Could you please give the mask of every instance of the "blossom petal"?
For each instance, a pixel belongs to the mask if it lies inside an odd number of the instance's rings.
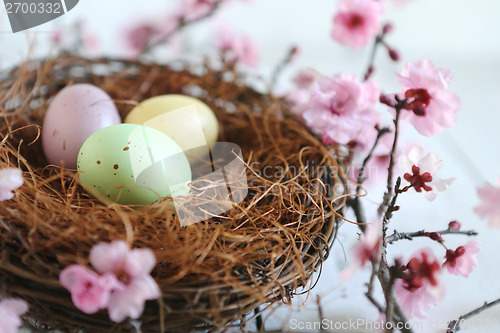
[[[455,182],[456,178],[441,179],[437,177],[436,176],[434,181],[430,183],[430,186],[434,189],[432,190],[437,190],[438,192],[442,192],[446,190]]]
[[[482,218],[489,218],[489,227],[500,227],[500,187],[496,187],[489,183],[487,183],[483,186],[477,188],[477,194],[481,202],[478,206],[474,207],[474,212]]]
[[[420,161],[424,156],[424,150],[423,148],[419,146],[415,146],[409,151],[408,156],[408,160],[412,162],[412,165],[417,165],[417,167],[420,163]],[[407,169],[410,170],[411,170],[411,166]]]
[[[109,243],[100,243],[93,246],[90,252],[89,258],[92,265],[97,272],[102,273],[112,272],[116,272],[121,269],[125,262],[127,255],[129,251],[129,246],[125,241],[120,240]]]
[[[22,321],[20,317],[23,314],[28,310],[28,306],[26,302],[22,300],[18,299],[12,299],[8,298],[0,301],[0,332],[5,333],[16,333],[22,325]]]
[[[0,170],[0,201],[8,200],[12,199],[14,195],[13,191],[19,188],[24,182],[21,170],[16,168],[6,168]]]
[[[430,201],[434,201],[436,199],[437,195],[436,193],[431,191],[427,192],[428,191],[422,191],[423,195],[426,199]]]
[[[498,213],[493,215],[492,215],[489,221],[489,226],[495,228],[500,228],[500,213]]]
[[[19,316],[27,312],[28,310],[28,305],[24,300],[18,299],[8,298],[1,301],[0,302],[0,311],[7,309],[12,313]]]
[[[12,199],[14,197],[14,193],[11,190],[3,189],[0,188],[0,201],[3,201]]]
[[[101,280],[99,275],[95,272],[82,265],[70,265],[60,272],[60,279],[61,285],[70,291],[73,304],[81,311],[88,314],[91,314],[105,308],[108,304],[111,291]]]
[[[415,165],[406,155],[400,155],[398,159],[398,167],[401,171],[406,172],[412,171],[411,170],[412,166]]]
[[[417,166],[420,167],[422,173],[427,172],[428,172],[432,175],[434,175],[438,173],[441,169],[443,165],[443,161],[441,160],[437,154],[431,152],[427,154],[418,162]]]
[[[155,299],[161,296],[161,293],[155,281],[149,276],[142,276],[131,281],[125,290],[116,292],[112,294],[108,307],[108,312],[111,320],[115,322],[121,322],[127,318],[136,319],[140,317],[144,309],[144,305],[145,301]]]
[[[147,248],[141,249],[134,249],[130,251],[126,259],[124,269],[131,277],[135,277],[141,275],[149,274],[154,267],[156,263],[156,259],[154,254],[152,250]]]

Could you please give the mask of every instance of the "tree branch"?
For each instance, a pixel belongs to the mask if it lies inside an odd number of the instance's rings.
[[[381,137],[386,134],[390,133],[390,129],[386,127],[382,128],[383,129],[376,128],[377,132],[377,136],[371,149],[365,159],[364,159],[357,177],[357,183],[356,196],[350,199],[348,203],[354,213],[356,217],[356,221],[362,224],[358,227],[364,232],[365,228],[366,220],[360,199],[361,193],[360,193],[362,184],[367,178],[364,174],[368,163],[371,159],[375,150],[379,143]]]
[[[460,324],[461,322],[481,313],[485,310],[498,304],[500,304],[500,299],[495,300],[489,303],[485,302],[482,306],[473,310],[466,314],[459,317],[459,318],[448,323],[447,333],[453,333],[457,332],[461,329]]]
[[[370,59],[366,70],[362,78],[366,81],[370,78],[374,71],[374,64],[375,60],[376,52],[383,39],[383,34],[381,33],[375,37],[374,43],[371,50]]]
[[[394,107],[396,114],[394,121],[395,128],[394,135],[394,139],[393,144],[391,149],[389,165],[388,170],[387,185],[387,189],[382,202],[378,209],[378,214],[382,215],[386,206],[388,205],[392,197],[393,193],[393,176],[395,160],[395,156],[396,152],[399,135],[399,125],[400,115],[406,103],[405,101],[400,101],[396,96],[397,103]]]
[[[368,163],[371,159],[375,150],[378,145],[380,139],[386,134],[391,132],[389,128],[387,127],[381,128],[383,129],[376,128],[377,132],[377,136],[371,149],[369,153],[366,157],[363,162],[357,178],[358,188],[357,186],[356,194],[358,195],[360,194],[361,186],[360,186],[367,178],[365,175],[365,171]]]
[[[184,16],[179,18],[179,23],[176,29],[158,38],[153,41],[148,42],[144,48],[141,52],[142,55],[149,52],[156,47],[164,43],[175,34],[182,30],[186,27],[210,17],[214,15],[220,6],[223,0],[220,0],[215,2],[211,10],[203,15],[195,19],[190,20],[186,20]]]
[[[422,230],[415,232],[399,232],[395,230],[392,235],[386,237],[387,244],[391,244],[397,241],[406,239],[407,240],[412,240],[416,237],[429,237],[431,233],[436,233],[442,235],[448,234],[452,234],[470,236],[475,236],[479,234],[475,230],[459,231],[454,230],[450,229],[434,232],[429,232]]]
[[[287,52],[285,56],[279,63],[274,70],[271,76],[271,80],[270,87],[275,88],[277,84],[278,80],[286,66],[291,63],[295,55],[297,54],[298,50],[297,46],[292,46]]]

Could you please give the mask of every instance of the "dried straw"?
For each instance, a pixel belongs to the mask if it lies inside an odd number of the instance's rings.
[[[319,140],[290,115],[282,100],[258,92],[238,81],[236,73],[228,70],[214,71],[206,67],[189,69],[182,64],[168,66],[106,59],[90,60],[67,55],[59,58],[26,63],[0,76],[0,140],[0,167],[19,167],[24,171],[25,183],[16,193],[14,199],[0,203],[0,295],[22,297],[30,303],[29,317],[43,326],[64,331],[86,331],[90,332],[133,331],[137,323],[111,323],[105,311],[89,316],[74,308],[68,292],[58,282],[58,274],[65,266],[75,263],[88,264],[88,252],[95,243],[124,239],[133,247],[147,247],[153,249],[158,262],[152,274],[162,291],[162,299],[148,302],[140,322],[142,332],[189,331],[220,328],[239,319],[262,304],[289,300],[298,288],[307,286],[312,274],[326,257],[332,244],[345,199],[338,191],[345,187],[344,164],[339,154],[324,147]],[[192,94],[205,102],[216,112],[221,128],[221,141],[233,142],[242,147],[250,187],[247,199],[222,216],[181,228],[165,202],[137,209],[114,204],[107,206],[83,192],[75,171],[47,165],[38,136],[43,117],[51,97],[68,84],[78,82],[92,83],[107,91],[117,104],[123,118],[137,102],[152,96],[169,93]],[[268,170],[282,170],[274,174]],[[332,189],[337,186],[337,194]]]

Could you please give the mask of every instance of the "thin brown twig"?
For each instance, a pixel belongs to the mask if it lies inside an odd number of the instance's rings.
[[[278,64],[274,70],[271,76],[271,80],[270,87],[275,88],[280,77],[283,71],[286,67],[287,65],[291,63],[295,55],[297,54],[298,50],[297,46],[294,46],[290,47],[285,56]]]
[[[391,132],[391,130],[387,127],[385,127],[380,129],[376,128],[377,132],[377,136],[371,149],[369,153],[363,161],[362,165],[358,174],[357,180],[358,186],[356,192],[357,196],[358,195],[360,194],[361,186],[360,186],[367,178],[365,175],[365,171],[368,163],[371,159],[375,150],[377,147],[380,139],[386,134]]]
[[[185,17],[179,17],[179,23],[176,29],[167,33],[160,37],[154,40],[147,43],[144,48],[141,52],[142,55],[149,52],[156,47],[164,43],[169,39],[175,34],[179,32],[188,26],[201,21],[212,16],[216,13],[220,6],[223,0],[219,0],[214,3],[212,9],[203,15],[195,19],[190,20],[186,20]]]
[[[395,128],[394,133],[394,139],[393,144],[391,149],[387,180],[387,189],[382,202],[378,209],[378,214],[381,216],[385,208],[389,203],[392,197],[393,193],[393,176],[395,160],[395,156],[396,152],[399,135],[399,125],[400,115],[403,109],[405,101],[399,101],[398,99],[398,103],[394,106],[396,113],[394,121]]]
[[[374,70],[374,66],[375,58],[377,50],[383,39],[383,34],[381,33],[376,36],[371,50],[370,59],[366,70],[362,78],[366,81],[369,79],[372,74]]]
[[[366,157],[363,161],[362,165],[357,177],[357,183],[356,196],[355,196],[349,200],[349,205],[353,211],[356,217],[357,222],[359,223],[360,229],[364,232],[366,225],[366,220],[362,206],[360,198],[362,186],[361,186],[367,177],[364,176],[365,171],[368,163],[371,159],[375,150],[379,143],[381,137],[386,134],[390,132],[390,129],[386,127],[382,128],[383,129],[376,128],[377,132],[377,136],[372,147],[370,151]]]
[[[500,299],[498,299],[491,302],[486,302],[481,306],[461,316],[457,319],[449,322],[448,325],[447,329],[447,333],[453,333],[457,332],[461,329],[460,325],[466,320],[470,318],[479,314],[485,310],[498,304],[500,304]]]
[[[321,305],[321,299],[320,295],[317,295],[316,300],[318,311],[318,313],[320,321],[320,332],[326,332],[325,328],[323,326],[324,316],[323,309]]]
[[[386,210],[382,220],[382,246],[381,257],[382,262],[387,263],[386,255],[387,251],[387,234],[388,226],[393,216],[393,212],[397,211],[400,208],[396,205],[399,194],[403,192],[400,188],[401,183],[401,179],[402,178],[398,177],[395,184],[394,189],[395,194],[394,194],[390,203]]]

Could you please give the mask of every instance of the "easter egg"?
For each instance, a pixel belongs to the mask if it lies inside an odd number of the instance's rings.
[[[172,94],[158,96],[145,100],[132,109],[125,119],[125,123],[131,123],[140,124],[160,130],[171,138],[191,157],[191,155],[200,155],[204,152],[208,152],[208,146],[217,141],[219,133],[219,128],[217,119],[214,113],[206,104],[199,100],[189,96]]]
[[[174,197],[187,194],[189,190],[187,185],[191,180],[191,169],[187,158],[180,147],[170,138],[158,130],[140,125],[132,124],[120,124],[101,129],[91,135],[83,144],[78,155],[78,168],[80,180],[83,186],[88,192],[106,203],[113,202],[130,205],[146,205],[164,197]]]
[[[88,84],[75,84],[62,89],[53,99],[46,113],[41,130],[43,150],[49,163],[57,165],[64,162],[64,167],[76,169],[78,152],[86,139],[93,133],[102,128],[120,123],[121,121],[118,111],[114,103],[108,94],[98,87]]]

